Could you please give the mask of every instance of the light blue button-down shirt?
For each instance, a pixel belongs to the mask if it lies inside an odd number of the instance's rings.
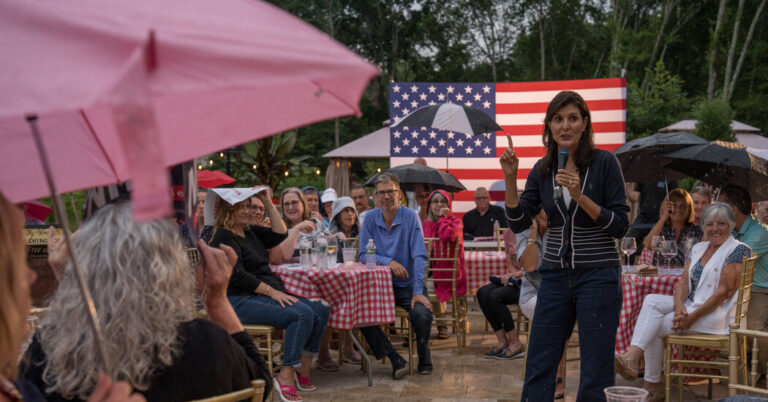
[[[756,263],[753,282],[753,286],[761,288],[768,288],[768,228],[750,216],[749,215],[739,231],[734,230],[733,235],[735,239],[741,241],[751,248],[752,252],[758,254],[758,258]]]
[[[391,226],[387,227],[384,221],[381,209],[368,210],[360,232],[359,261],[365,262],[366,248],[369,239],[373,239],[376,246],[376,265],[389,265],[393,259],[404,266],[408,273],[408,278],[400,279],[393,276],[393,286],[398,287],[407,287],[412,286],[414,295],[423,295],[424,282],[427,260],[427,256],[423,233],[418,214],[411,209],[400,206]]]

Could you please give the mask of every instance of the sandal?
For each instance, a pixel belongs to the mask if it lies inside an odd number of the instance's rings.
[[[299,402],[303,400],[296,392],[296,387],[289,385],[283,385],[279,383],[277,377],[273,377],[273,384],[274,388],[278,393],[282,402]],[[286,395],[291,397],[297,399],[287,399]]]
[[[339,367],[332,359],[324,363],[319,360],[318,361],[316,365],[317,369],[321,371],[330,372],[335,372],[339,371]]]
[[[351,364],[358,365],[362,363],[362,357],[358,355],[357,356],[353,355],[352,356],[346,355],[345,355],[342,360],[345,363]]]
[[[635,380],[638,376],[638,368],[634,368],[630,367],[628,363],[625,359],[623,355],[615,354],[614,357],[614,366],[616,373],[620,374],[623,378],[629,381]]]
[[[313,391],[318,388],[312,384],[309,377],[305,377],[301,375],[294,371],[294,376],[296,384],[296,388],[301,391],[309,392]]]

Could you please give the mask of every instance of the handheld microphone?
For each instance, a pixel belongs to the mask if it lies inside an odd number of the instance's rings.
[[[568,148],[564,147],[561,147],[557,154],[558,160],[557,170],[563,169],[565,168],[569,152]],[[558,184],[554,193],[554,199],[561,198],[563,197],[563,191],[562,186]]]

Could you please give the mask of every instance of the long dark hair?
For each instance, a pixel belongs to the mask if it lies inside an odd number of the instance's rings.
[[[582,119],[587,118],[587,124],[584,131],[582,133],[576,151],[568,157],[573,159],[580,171],[584,171],[589,165],[593,156],[594,144],[594,132],[593,132],[591,115],[587,105],[583,98],[578,93],[571,91],[560,91],[552,100],[547,109],[544,122],[544,127],[542,135],[543,144],[547,149],[546,156],[542,159],[541,170],[542,177],[555,172],[556,172],[558,145],[554,139],[551,131],[549,125],[555,114],[562,108],[569,105],[574,105],[579,109]]]

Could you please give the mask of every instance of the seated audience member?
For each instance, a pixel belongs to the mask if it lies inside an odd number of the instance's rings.
[[[659,212],[662,205],[666,198],[668,191],[678,188],[677,181],[640,182],[634,183],[633,191],[627,191],[627,197],[631,200],[639,200],[637,207],[637,216],[631,225],[626,237],[635,237],[638,247],[635,255],[639,255],[642,251],[641,245],[649,232],[659,220]]]
[[[508,228],[508,223],[505,215],[504,208],[490,204],[490,196],[486,188],[480,186],[475,192],[474,198],[476,207],[466,213],[463,217],[464,233],[464,237],[470,240],[476,237],[490,237],[495,236],[494,229],[494,223],[498,222],[501,228]]]
[[[661,235],[666,240],[676,240],[678,252],[677,255],[669,260],[669,265],[679,267],[683,266],[686,258],[686,240],[691,238],[694,243],[700,242],[702,238],[703,232],[701,227],[693,223],[694,215],[693,202],[687,191],[679,188],[669,192],[669,200],[663,201],[660,211],[660,217],[658,221],[645,238],[643,245],[646,248],[651,249],[653,236]],[[654,254],[653,265],[663,265],[659,255]]]
[[[315,220],[310,220],[309,212],[305,198],[301,191],[296,187],[290,187],[283,190],[281,196],[282,220],[288,229],[287,236],[276,248],[270,250],[270,262],[273,264],[279,264],[291,261],[298,261],[298,239],[300,234],[318,233],[326,228],[321,222],[319,223]]]
[[[462,221],[451,213],[452,206],[450,196],[445,190],[436,190],[427,199],[428,217],[423,223],[424,237],[429,238],[439,238],[440,242],[433,244],[432,256],[452,257],[452,253],[458,241],[458,261],[456,277],[456,297],[465,296],[467,289],[467,282],[463,242]],[[452,283],[445,281],[435,281],[435,291],[439,304],[440,314],[444,314],[445,308],[445,302],[453,297]],[[448,339],[447,325],[439,324],[438,329],[438,339]],[[452,277],[449,272],[441,271],[433,271],[432,274],[435,279],[448,279]],[[448,261],[440,261],[432,265],[436,268],[452,268],[452,263]]]
[[[320,341],[328,320],[330,309],[321,302],[308,300],[288,293],[282,281],[270,268],[268,249],[276,246],[286,239],[286,228],[275,207],[265,200],[269,198],[265,191],[257,194],[267,207],[272,223],[272,228],[252,227],[248,224],[250,218],[247,207],[251,201],[247,200],[231,205],[222,198],[217,205],[217,219],[212,245],[226,245],[234,249],[237,259],[227,291],[228,298],[240,320],[245,324],[270,325],[285,330],[283,366],[275,380],[275,389],[283,400],[302,400],[296,393],[296,388],[302,391],[312,391],[317,388],[310,382],[310,368],[313,357],[318,353]]]
[[[707,187],[701,186],[697,186],[692,189],[690,194],[692,198],[693,203],[694,215],[694,219],[693,223],[696,225],[700,225],[701,214],[703,210],[706,206],[710,205],[712,201],[712,197],[710,189]]]
[[[395,305],[409,311],[409,319],[416,336],[418,359],[418,374],[431,374],[433,370],[429,347],[429,340],[432,322],[431,304],[426,295],[424,278],[427,261],[427,255],[421,226],[416,212],[408,208],[400,208],[399,201],[401,197],[398,178],[390,173],[384,173],[376,177],[374,194],[382,208],[369,211],[361,229],[359,258],[359,262],[366,262],[366,245],[369,239],[373,239],[376,246],[376,265],[389,266],[392,271]],[[377,359],[389,356],[392,366],[394,379],[400,379],[408,373],[407,362],[396,352],[379,325],[360,329]]]
[[[420,222],[424,222],[428,217],[429,206],[428,205],[428,198],[432,190],[430,184],[425,184],[419,183],[414,185],[414,190],[413,192],[414,196],[414,200],[418,206],[417,212],[418,212]]]
[[[646,296],[634,330],[630,348],[625,355],[615,355],[615,370],[626,379],[633,380],[637,377],[641,357],[645,358],[644,388],[651,393],[649,401],[664,401],[664,391],[661,381],[664,347],[663,338],[674,331],[710,334],[729,334],[729,324],[734,320],[738,282],[743,259],[751,255],[750,248],[730,235],[736,224],[732,208],[725,203],[715,203],[703,209],[702,222],[708,240],[695,245],[686,261],[684,273],[674,289],[674,296],[655,294]]]
[[[752,252],[757,253],[758,257],[756,263],[747,322],[747,328],[768,332],[768,229],[749,215],[751,208],[751,198],[749,192],[738,187],[728,186],[722,189],[720,196],[721,201],[731,206],[735,217],[735,225],[733,235],[735,239],[744,243],[751,248]],[[759,359],[758,370],[764,379],[768,359],[768,339],[758,338]]]
[[[226,299],[226,288],[236,257],[232,249],[223,246],[220,250],[199,244],[204,257],[192,275],[189,258],[171,221],[133,222],[129,203],[105,206],[83,224],[74,241],[75,252],[101,318],[104,343],[111,371],[151,401],[183,401],[208,397],[249,387],[251,379],[260,378],[271,381],[266,365]],[[102,368],[75,274],[68,263],[65,242],[51,242],[49,261],[53,270],[61,273],[61,281],[22,364],[22,375],[44,392],[48,401],[85,400],[98,381]],[[195,278],[210,320],[196,319]]]
[[[356,184],[352,186],[350,192],[350,196],[354,202],[355,208],[358,215],[370,209],[369,200],[369,195],[367,190],[362,184]]]
[[[546,246],[547,217],[543,208],[533,221],[531,228],[519,233],[517,248],[520,257],[518,262],[523,271],[520,288],[519,307],[522,312],[529,320],[533,320],[538,290],[541,283],[541,278],[538,268],[542,260],[543,252]],[[555,399],[564,399],[564,376],[566,352],[564,351],[556,376]],[[566,350],[568,342],[566,340]]]
[[[509,272],[501,276],[499,283],[491,282],[479,289],[477,293],[477,300],[485,317],[491,325],[496,335],[498,342],[485,354],[486,358],[503,360],[519,358],[524,356],[523,346],[519,339],[518,331],[514,328],[514,320],[507,306],[514,304],[519,304],[524,313],[528,309],[527,317],[532,317],[540,276],[536,270],[538,265],[537,250],[542,251],[541,247],[529,247],[525,259],[523,254],[527,247],[520,247],[529,244],[537,245],[535,240],[526,242],[529,238],[537,239],[538,230],[526,230],[516,235],[518,242],[516,248],[519,260],[513,265],[508,265]],[[542,210],[533,221],[532,229],[538,224],[542,227],[541,233],[546,232],[546,213]],[[528,282],[526,297],[528,303],[525,308],[521,300],[522,284]],[[530,272],[522,272],[521,267],[525,264],[530,268]],[[522,282],[509,283],[511,278],[514,280],[519,278]],[[532,280],[535,287],[531,288]]]
[[[322,207],[321,212],[325,218],[324,219],[324,223],[326,227],[330,224],[329,218],[332,212],[332,204],[338,197],[335,189],[329,187],[322,193],[321,200]]]
[[[759,202],[758,210],[757,215],[758,220],[761,224],[768,225],[768,199],[767,201],[763,201]]]
[[[332,212],[330,216],[329,232],[338,236],[343,240],[350,238],[355,238],[359,237],[360,229],[360,225],[358,219],[358,214],[355,208],[354,201],[349,197],[341,197],[332,202]],[[341,248],[339,248],[339,258],[341,258]]]
[[[252,226],[256,226],[271,227],[270,217],[265,214],[266,208],[262,200],[258,197],[254,196],[250,198],[251,202],[250,213],[251,211],[251,221],[248,223]]]
[[[330,221],[329,232],[339,237],[342,241],[359,236],[360,226],[357,216],[354,203],[350,197],[341,197],[333,202],[333,207]],[[322,341],[318,358],[318,369],[330,371],[337,371],[338,367],[330,356],[329,351],[330,334],[327,330]],[[361,364],[362,358],[354,349],[352,342],[351,337],[345,336],[344,351],[343,361],[352,364]],[[343,262],[343,248],[340,244],[337,254],[337,262]]]
[[[44,401],[41,390],[23,376],[18,376],[17,360],[29,328],[28,320],[32,303],[30,289],[36,278],[34,271],[28,266],[22,229],[25,220],[22,209],[10,203],[0,192],[0,401]],[[106,375],[100,374],[88,402],[111,401],[141,402],[146,400],[140,393],[131,394],[132,390],[130,385],[124,382],[112,382]]]
[[[315,223],[320,223],[324,221],[324,218],[320,210],[320,193],[315,187],[311,186],[306,186],[301,189],[302,194],[305,201],[305,210],[307,210],[307,219],[311,218],[317,221]]]

